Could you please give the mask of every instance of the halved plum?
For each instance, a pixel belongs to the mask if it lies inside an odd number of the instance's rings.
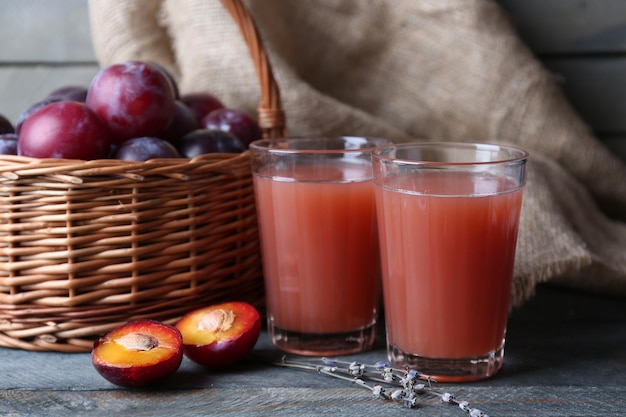
[[[189,359],[203,366],[215,368],[224,368],[235,364],[244,358],[254,347],[259,337],[261,328],[261,318],[257,309],[249,303],[238,301],[234,301],[214,305],[192,311],[184,316],[176,325],[183,338],[183,352]]]
[[[97,371],[110,382],[117,385],[127,387],[142,387],[157,384],[178,370],[183,358],[182,341],[182,336],[176,327],[154,320],[143,319],[131,321],[108,332],[95,342],[92,352],[92,362]]]

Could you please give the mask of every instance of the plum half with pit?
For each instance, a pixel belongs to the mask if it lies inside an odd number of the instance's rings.
[[[257,309],[249,303],[238,301],[232,301],[194,310],[186,314],[176,325],[183,337],[183,349],[184,355],[194,362],[203,366],[213,368],[222,368],[234,365],[243,359],[254,347],[259,337],[261,328],[261,318]]]
[[[104,335],[94,342],[91,356],[93,365],[99,374],[113,384],[126,387],[143,387],[158,384],[178,370],[183,359],[182,336],[175,327],[158,321],[147,319],[140,319],[131,321],[115,328]]]

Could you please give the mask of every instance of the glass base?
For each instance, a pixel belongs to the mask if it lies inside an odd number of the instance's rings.
[[[371,348],[375,339],[376,327],[375,323],[366,328],[348,332],[324,334],[308,333],[303,333],[282,329],[269,323],[268,328],[272,342],[276,347],[285,352],[305,356],[334,356],[343,355],[361,352]]]
[[[439,382],[463,382],[474,381],[484,379],[494,375],[501,369],[504,361],[504,342],[500,348],[480,357],[445,359],[433,358],[429,358],[404,352],[394,346],[388,347],[388,360],[396,367],[402,369],[408,368],[417,370],[432,377]]]

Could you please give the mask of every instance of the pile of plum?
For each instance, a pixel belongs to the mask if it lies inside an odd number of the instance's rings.
[[[37,158],[57,158],[91,160],[109,158],[132,161],[144,161],[156,158],[190,158],[207,153],[238,153],[244,151],[250,142],[261,137],[262,133],[256,120],[244,111],[225,107],[219,99],[208,93],[192,93],[181,95],[173,76],[159,64],[134,60],[115,64],[102,69],[93,78],[89,86],[66,86],[52,91],[47,97],[24,110],[14,125],[0,114],[0,154],[11,154]]]

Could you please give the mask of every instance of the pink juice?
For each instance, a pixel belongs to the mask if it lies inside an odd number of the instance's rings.
[[[255,174],[254,181],[263,256],[268,314],[274,325],[285,330],[306,333],[340,333],[368,327],[375,323],[380,291],[380,258],[378,246],[374,186],[372,180],[342,181],[344,170],[362,170],[364,179],[371,176],[370,169],[337,163],[330,171],[323,174],[323,181],[273,179]],[[297,165],[295,177],[307,178],[317,168]]]
[[[512,185],[510,180],[489,174],[447,173],[422,173],[421,175],[405,176],[387,179],[386,188],[377,187],[378,216],[380,226],[385,314],[389,344],[402,351],[428,358],[459,358],[476,357],[498,349],[502,346],[508,315],[511,284],[522,194],[522,189]],[[398,189],[413,190],[399,192]]]

